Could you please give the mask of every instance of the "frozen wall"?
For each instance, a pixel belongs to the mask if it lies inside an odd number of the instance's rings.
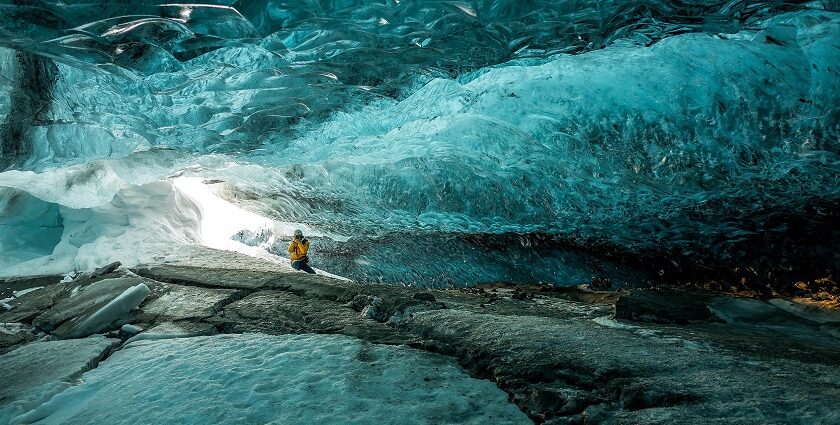
[[[446,285],[498,280],[580,283],[595,274],[629,282],[721,277],[787,282],[836,272],[840,19],[831,2],[301,2],[297,7],[261,2],[148,6],[141,2],[99,6],[77,3],[2,8],[13,17],[0,26],[4,128],[26,129],[3,139],[5,167],[15,169],[0,175],[10,193],[62,224],[32,243],[2,239],[9,264],[44,253],[62,231],[54,256],[73,238],[68,228],[86,228],[69,265],[89,267],[79,248],[118,239],[114,230],[99,230],[100,216],[83,210],[107,208],[114,217],[151,216],[164,210],[173,224],[187,220],[179,197],[149,188],[168,187],[176,176],[197,176],[213,182],[224,181],[216,192],[224,198],[278,222],[304,224],[323,236],[312,257],[322,268],[361,280]],[[110,172],[93,172],[87,186],[95,195],[90,205],[73,205],[79,199],[66,184],[64,194],[50,199],[29,184],[44,175],[75,175],[102,166]],[[137,243],[198,243],[197,231],[137,232]],[[1,222],[38,225],[40,218],[15,219],[10,211]],[[141,221],[125,221],[101,229],[131,228]],[[128,194],[143,193],[140,203],[118,201]],[[268,250],[282,254],[285,234]],[[19,169],[36,172],[22,180]]]

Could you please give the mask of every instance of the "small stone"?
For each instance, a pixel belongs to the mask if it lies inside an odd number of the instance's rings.
[[[598,424],[605,423],[609,419],[609,415],[607,411],[603,406],[599,405],[593,405],[586,408],[583,413],[583,423],[588,425],[589,424]]]
[[[100,277],[111,273],[115,271],[121,267],[121,264],[118,260],[109,264],[94,270],[89,273],[83,274],[83,277],[91,278],[91,279]]]
[[[142,327],[130,324],[126,324],[122,326],[120,330],[124,333],[130,336],[132,336],[143,331]]]
[[[609,278],[603,277],[592,277],[591,282],[589,285],[589,288],[594,291],[608,291],[612,289],[612,284]]]

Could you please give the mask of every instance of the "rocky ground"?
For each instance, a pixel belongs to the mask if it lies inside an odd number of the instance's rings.
[[[82,376],[125,347],[143,341],[229,334],[342,334],[373,344],[399,345],[455,359],[471,377],[490,381],[507,393],[509,399],[535,423],[558,424],[607,423],[698,423],[789,424],[840,423],[840,314],[797,300],[763,300],[692,291],[592,291],[582,288],[492,285],[469,289],[427,290],[405,287],[360,285],[352,282],[288,271],[273,264],[231,253],[213,252],[188,262],[124,269],[117,264],[62,281],[59,275],[10,280],[1,284],[0,337],[0,423],[28,412],[80,380]]]

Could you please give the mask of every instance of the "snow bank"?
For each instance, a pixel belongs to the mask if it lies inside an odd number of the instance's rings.
[[[90,269],[118,261],[127,266],[150,262],[182,245],[199,242],[199,217],[195,205],[166,181],[155,181],[148,183],[123,187],[104,203],[91,202],[88,207],[78,208],[72,192],[67,192],[66,198],[52,199],[58,202],[47,203],[31,195],[22,181],[19,187],[6,189],[15,191],[13,196],[32,204],[44,204],[44,218],[18,223],[13,227],[7,227],[9,232],[0,236],[0,243],[5,239],[14,240],[23,236],[39,249],[34,255],[20,255],[16,245],[0,245],[0,276],[18,276],[34,274],[63,274],[69,271]]]
[[[531,423],[529,419],[507,400],[507,395],[490,382],[470,378],[452,359],[403,347],[373,345],[351,337],[314,335],[272,336],[257,334],[245,334],[138,342],[118,351],[96,369],[84,374],[82,384],[65,391],[39,407],[14,419],[13,424],[41,421],[45,423],[97,423],[120,424],[151,423],[185,423],[364,424],[378,424],[389,420],[405,424],[439,424],[443,423],[486,424]]]
[[[20,276],[34,274],[62,274],[75,270],[87,270],[117,261],[128,267],[143,264],[181,260],[184,245],[199,245],[238,252],[283,265],[287,263],[257,246],[252,246],[230,239],[239,232],[255,232],[264,229],[270,234],[291,234],[298,224],[278,222],[245,210],[219,197],[200,178],[180,177],[158,180],[161,170],[150,170],[137,176],[133,175],[139,159],[120,159],[121,177],[109,165],[89,166],[90,174],[83,178],[73,176],[82,173],[76,166],[42,173],[10,171],[0,174],[0,210],[6,209],[10,214],[0,215],[0,225],[5,231],[0,234],[0,276]]]

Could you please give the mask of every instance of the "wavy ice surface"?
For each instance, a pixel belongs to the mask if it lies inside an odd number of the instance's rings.
[[[132,2],[94,7],[86,3],[3,6],[13,18],[0,25],[6,34],[0,50],[3,132],[3,164],[13,170],[0,174],[3,208],[0,224],[11,230],[0,237],[6,265],[47,257],[57,267],[91,267],[121,239],[157,256],[180,243],[211,243],[173,179],[184,177],[213,181],[214,193],[271,221],[243,220],[237,240],[284,255],[289,230],[301,225],[314,236],[313,262],[320,267],[354,279],[432,285],[467,284],[499,280],[577,283],[602,275],[618,283],[721,277],[787,281],[830,274],[838,269],[838,137],[840,93],[840,18],[831,2],[687,2],[617,1],[601,2],[308,2],[282,8],[271,2],[151,6]],[[217,221],[214,245],[226,245],[239,220]]]
[[[459,423],[468,424],[498,424],[531,423],[527,416],[507,401],[507,395],[490,382],[471,378],[451,359],[405,348],[370,344],[344,336],[314,335],[277,336],[246,334],[136,342],[117,352],[95,369],[84,374],[80,385],[67,389],[44,404],[14,419],[11,423],[99,423],[128,424],[140,422],[309,424],[380,423],[388,418],[400,418],[400,423],[413,424]]]

